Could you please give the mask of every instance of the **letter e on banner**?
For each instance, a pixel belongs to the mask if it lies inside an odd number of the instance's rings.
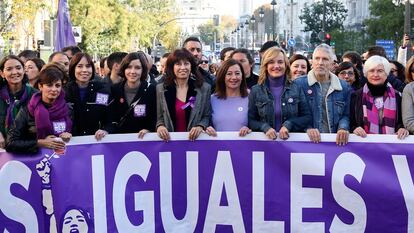
[[[303,222],[302,217],[302,210],[305,208],[322,208],[322,189],[316,188],[307,188],[303,187],[302,177],[305,175],[321,176],[325,176],[325,154],[319,153],[291,153],[291,232],[299,233],[301,232],[324,233],[324,222]]]

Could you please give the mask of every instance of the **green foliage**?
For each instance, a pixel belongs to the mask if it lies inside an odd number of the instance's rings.
[[[214,34],[216,34],[216,38],[219,38],[220,36],[218,28],[215,26],[214,25],[212,20],[209,20],[207,23],[199,25],[197,28],[200,35],[200,37],[201,41],[207,45],[212,45],[214,42]]]
[[[340,30],[335,30],[331,32],[330,31],[331,39],[331,46],[333,41],[334,43],[335,53],[339,55],[343,55],[345,51],[356,51],[362,54],[366,49],[368,45],[364,37],[365,33],[362,31]]]
[[[397,43],[401,39],[403,34],[404,16],[404,5],[396,6],[392,3],[392,0],[371,0],[369,8],[372,15],[372,17],[366,20],[365,23],[367,26],[367,31],[369,35],[369,42],[371,45],[375,44],[375,40],[380,39],[394,40]]]
[[[319,1],[314,3],[309,7],[302,8],[302,13],[299,17],[302,23],[306,25],[304,29],[305,32],[310,31],[317,34],[322,31],[323,17],[323,1]],[[334,30],[343,28],[343,23],[347,16],[347,10],[342,3],[337,0],[326,0],[326,18],[325,31],[329,32]]]
[[[156,34],[158,39],[169,46],[178,43],[177,39],[170,37],[170,34],[176,35],[179,30],[174,22],[164,26],[160,26],[164,22],[177,16],[172,11],[172,1],[156,0],[148,0],[144,1],[134,0],[70,0],[70,12],[73,25],[81,26],[83,31],[81,47],[90,53],[101,55],[106,55],[114,51],[129,51],[144,50],[152,47],[153,39]]]

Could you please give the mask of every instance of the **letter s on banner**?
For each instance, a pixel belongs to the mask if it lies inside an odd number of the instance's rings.
[[[154,203],[154,191],[140,191],[134,193],[135,205],[135,211],[142,210],[144,217],[143,216],[144,222],[138,226],[133,225],[129,220],[126,208],[125,196],[127,183],[132,175],[139,175],[145,182],[151,167],[151,163],[143,153],[133,151],[126,154],[122,159],[118,165],[115,175],[113,189],[113,206],[114,216],[118,232],[121,233],[155,232]]]
[[[345,175],[350,175],[356,178],[359,183],[361,183],[362,178],[366,165],[360,157],[353,153],[347,153],[342,153],[336,160],[333,167],[332,176],[332,190],[334,198],[338,204],[350,212],[354,215],[354,222],[351,224],[347,224],[340,220],[340,218],[335,214],[333,221],[330,227],[330,232],[351,232],[356,233],[361,232],[361,233],[365,232],[367,219],[367,212],[366,205],[362,197],[357,193],[345,185],[344,181]]]
[[[32,173],[30,169],[23,163],[19,161],[10,161],[4,165],[0,171],[0,211],[8,218],[22,224],[25,228],[26,232],[35,233],[39,232],[38,222],[36,214],[32,206],[27,202],[12,195],[10,189],[12,184],[18,184],[22,186],[27,190],[29,186]]]

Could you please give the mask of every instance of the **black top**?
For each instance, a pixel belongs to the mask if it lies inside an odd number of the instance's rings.
[[[155,131],[156,119],[156,94],[154,85],[149,85],[146,81],[142,81],[135,96],[132,101],[131,106],[127,103],[124,92],[124,88],[126,81],[113,85],[111,91],[114,100],[109,109],[110,115],[110,122],[109,127],[106,128],[109,133],[136,133],[143,129],[146,129],[153,132]]]
[[[73,127],[72,134],[75,136],[90,135],[94,135],[98,129],[102,129],[109,123],[108,106],[112,100],[109,88],[102,82],[92,80],[89,83],[86,92],[85,97],[81,100],[79,88],[78,84],[74,80],[68,83],[65,88],[65,96],[66,102],[70,105],[73,110]]]

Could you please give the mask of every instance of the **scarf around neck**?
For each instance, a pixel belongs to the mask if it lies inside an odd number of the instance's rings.
[[[397,115],[396,96],[395,91],[392,86],[388,83],[384,84],[385,87],[379,88],[384,90],[383,94],[379,97],[377,92],[375,97],[366,83],[363,87],[362,102],[363,111],[363,115],[364,129],[367,133],[372,134],[395,134],[395,128]],[[378,108],[375,103],[375,98],[382,98],[383,104],[383,108]],[[379,115],[382,110],[382,116]]]
[[[42,100],[42,96],[40,92],[33,95],[28,105],[28,110],[30,114],[34,117],[37,131],[37,139],[43,139],[50,135],[58,136],[64,132],[71,132],[72,126],[72,122],[69,116],[69,110],[66,104],[64,91],[62,90],[60,94],[50,107],[46,107]]]

